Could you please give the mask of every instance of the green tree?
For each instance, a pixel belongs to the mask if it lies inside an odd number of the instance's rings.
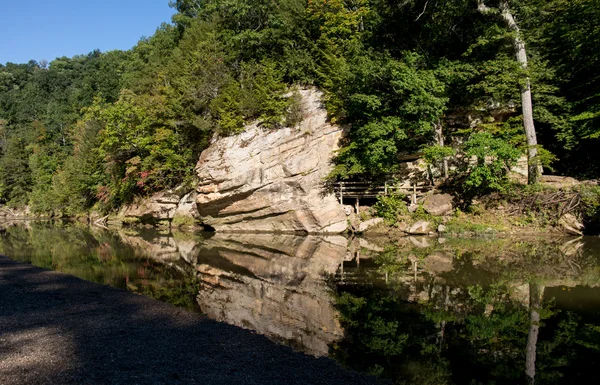
[[[466,161],[467,176],[464,182],[464,188],[468,196],[478,195],[496,191],[505,191],[509,182],[507,177],[511,168],[516,162],[520,156],[521,152],[503,140],[498,138],[494,138],[491,134],[484,132],[474,134],[464,143],[464,149]],[[471,164],[473,157],[475,161]]]
[[[29,167],[29,153],[27,150],[27,143],[23,139],[16,136],[11,136],[7,142],[5,151],[3,155],[0,159],[0,201],[8,204],[12,206],[24,205],[28,203],[28,195],[31,190],[31,171]]]

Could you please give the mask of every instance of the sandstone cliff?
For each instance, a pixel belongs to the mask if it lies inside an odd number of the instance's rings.
[[[198,219],[198,215],[195,202],[196,195],[195,191],[190,192],[180,189],[171,190],[158,192],[147,198],[139,198],[122,208],[118,217],[126,221],[138,221],[144,223],[151,223],[163,221],[173,221],[176,217],[185,218],[189,218],[192,222]]]
[[[320,103],[321,93],[315,90],[302,90],[303,121],[298,127],[267,130],[255,124],[250,126],[241,134],[216,140],[210,147],[203,152],[196,168],[199,181],[197,188],[197,209],[202,222],[218,231],[251,231],[329,233],[338,233],[346,230],[347,222],[343,209],[334,196],[325,192],[323,186],[323,179],[331,170],[331,161],[343,133],[342,128],[327,123],[327,113]]]

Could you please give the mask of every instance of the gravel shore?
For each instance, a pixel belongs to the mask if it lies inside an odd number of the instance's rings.
[[[276,344],[252,332],[210,320],[204,317],[140,295],[84,281],[62,273],[42,269],[0,256],[0,385],[33,384],[330,384],[377,384],[375,379],[340,367],[335,361],[327,358],[315,358]]]

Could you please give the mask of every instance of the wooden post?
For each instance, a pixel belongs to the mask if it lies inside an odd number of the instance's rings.
[[[360,214],[359,209],[360,205],[359,207],[359,198],[357,195],[356,200],[355,209],[357,214]]]
[[[361,267],[360,266],[360,251],[359,249],[356,253],[356,258],[357,268]]]
[[[388,187],[387,182],[386,180],[384,187],[384,195],[386,195],[387,197],[388,193]]]
[[[345,182],[340,182],[340,204],[343,205],[343,183]]]
[[[412,182],[411,183],[413,188],[412,199],[412,204],[416,204],[417,203],[416,194],[416,183]]]

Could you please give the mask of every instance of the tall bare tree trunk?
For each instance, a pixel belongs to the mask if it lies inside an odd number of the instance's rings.
[[[533,385],[535,381],[535,374],[536,370],[535,368],[537,343],[539,332],[540,315],[539,313],[544,292],[544,286],[533,283],[529,283],[530,309],[530,323],[527,341],[526,352],[526,365],[525,372],[527,376],[528,385]]]
[[[528,184],[536,184],[540,176],[540,165],[538,157],[537,144],[537,139],[533,117],[533,111],[531,87],[528,75],[521,85],[521,95],[523,123],[528,149]],[[502,1],[500,7],[500,14],[510,30],[514,32],[514,39],[513,44],[515,48],[516,58],[521,67],[526,70],[528,66],[526,47],[519,27],[514,17],[511,12],[507,1]],[[488,13],[494,10],[488,7],[480,0],[478,3],[478,10],[483,13]]]
[[[443,128],[442,123],[440,119],[438,119],[438,121],[434,124],[435,130],[435,139],[437,143],[438,146],[443,147],[444,147],[444,143]],[[444,157],[442,161],[442,175],[445,181],[448,177],[448,161],[446,157]]]

